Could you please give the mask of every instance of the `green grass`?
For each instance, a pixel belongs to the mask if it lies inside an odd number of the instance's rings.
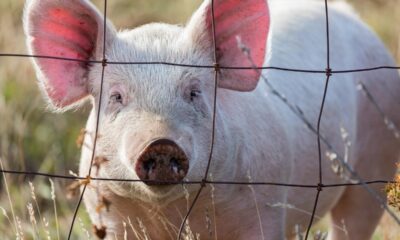
[[[46,103],[42,98],[36,84],[36,79],[29,59],[15,58],[0,58],[0,156],[6,169],[12,169],[66,174],[71,170],[78,172],[79,150],[76,146],[75,142],[80,130],[84,125],[89,106],[75,112],[68,112],[61,115],[46,111]],[[56,220],[60,228],[60,239],[65,239],[74,208],[77,199],[69,200],[65,198],[65,187],[70,182],[63,180],[54,180],[57,209],[57,216],[55,215],[49,179],[38,177],[13,176],[7,175],[8,185],[15,214],[20,220],[25,239],[33,239],[46,238],[49,234],[52,239],[57,239]],[[118,29],[125,28],[130,28],[150,22],[185,23],[194,9],[199,5],[201,1],[177,0],[111,0],[109,4],[109,16]],[[364,19],[376,30],[396,58],[400,60],[400,0],[353,0],[350,1],[361,14]],[[0,0],[0,52],[15,53],[26,53],[21,21],[21,17],[24,0]],[[1,176],[0,185],[0,231],[2,239],[15,239],[14,226],[10,203],[7,198],[3,176]],[[80,239],[86,235],[85,230],[91,231],[91,225],[83,207],[79,214],[83,228],[78,220],[74,230],[74,239]],[[384,218],[384,224],[378,229],[374,239],[392,239],[387,231],[393,224],[390,219]],[[35,189],[35,193],[40,213],[47,221],[38,218],[39,214],[27,180],[32,180]],[[37,223],[36,225],[31,223],[27,207],[28,203],[32,203]],[[102,0],[96,0],[95,3],[102,9]],[[319,225],[314,229],[324,229],[326,224]],[[11,221],[3,214],[3,210]]]

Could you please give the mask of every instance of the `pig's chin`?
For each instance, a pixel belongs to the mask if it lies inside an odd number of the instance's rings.
[[[145,194],[144,198],[141,198],[141,196],[136,196],[133,198],[139,198],[143,201],[152,203],[156,202],[160,205],[165,205],[177,200],[182,199],[188,198],[194,192],[199,188],[195,185],[184,185],[180,184],[178,185],[153,185],[147,186],[149,185],[142,186]]]
[[[135,201],[139,200],[140,201],[148,203],[156,203],[160,205],[165,205],[177,200],[186,198],[189,193],[190,195],[197,189],[196,186],[178,184],[180,185],[147,185],[141,182],[134,182],[136,183],[122,184],[112,184],[108,189],[121,197],[129,198]]]
[[[167,204],[178,199],[186,197],[185,196],[185,191],[182,185],[176,185],[172,186],[172,185],[167,186],[165,185],[153,185],[151,186],[145,186],[147,195],[148,196],[147,201],[152,202],[158,202],[161,204]]]

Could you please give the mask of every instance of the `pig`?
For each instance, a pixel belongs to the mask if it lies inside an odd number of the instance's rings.
[[[196,184],[162,184],[162,182],[202,181],[205,176],[214,135],[213,149],[207,181],[268,182],[315,185],[319,182],[317,137],[286,103],[271,92],[266,80],[314,126],[316,126],[326,81],[327,55],[325,10],[323,1],[298,0],[278,1],[252,0],[215,0],[215,56],[211,0],[205,0],[184,27],[154,22],[131,30],[117,31],[110,21],[104,22],[103,15],[88,0],[27,0],[24,13],[24,28],[30,54],[76,59],[80,62],[43,58],[33,59],[39,85],[50,106],[57,112],[76,108],[89,99],[93,107],[87,122],[80,164],[80,176],[86,177],[91,167],[92,152],[96,138],[95,156],[104,160],[100,166],[92,166],[91,177],[139,180],[135,182],[107,181],[91,181],[84,195],[84,202],[93,224],[106,229],[106,238],[151,239],[176,239],[179,227],[200,186]],[[366,180],[391,179],[396,171],[395,164],[399,156],[398,140],[385,124],[383,116],[359,88],[360,83],[369,90],[380,108],[395,125],[400,122],[398,107],[400,87],[398,71],[385,69],[343,73],[334,71],[396,64],[377,36],[366,26],[345,2],[329,2],[330,66],[332,70],[321,123],[321,135],[325,137],[335,152],[322,143],[322,184],[346,183],[352,176],[340,166],[333,170],[332,154],[341,155],[350,167]],[[206,184],[188,218],[182,237],[208,239],[292,239],[298,231],[306,231],[316,194],[316,188],[305,188],[259,185]],[[322,189],[316,211],[316,220],[330,212],[329,240],[369,240],[384,210],[363,187],[342,186]],[[229,67],[271,66],[298,69],[321,70],[323,73],[305,73],[267,69],[225,69]],[[160,64],[111,64],[120,61],[135,62],[166,62],[212,67],[189,67]],[[381,198],[385,199],[382,185],[371,185]],[[110,203],[108,211],[98,208],[102,198]],[[101,64],[87,61],[103,59],[103,50],[106,61]],[[98,138],[94,137],[98,115]],[[214,90],[217,94],[214,117]],[[219,80],[213,81],[216,70]],[[105,79],[101,83],[103,66]]]

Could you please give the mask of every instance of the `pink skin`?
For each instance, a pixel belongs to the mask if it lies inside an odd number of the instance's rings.
[[[86,176],[90,166],[97,112],[100,112],[99,136],[96,147],[96,155],[106,157],[109,161],[100,167],[99,177],[138,179],[138,161],[149,145],[157,139],[168,139],[177,144],[187,157],[189,166],[186,180],[198,181],[203,178],[209,157],[214,87],[214,69],[182,68],[160,65],[108,65],[105,70],[102,104],[99,108],[101,65],[35,58],[34,64],[42,91],[56,110],[64,110],[78,105],[83,99],[90,98],[94,106],[86,126],[87,134],[81,156],[80,175]],[[219,74],[214,151],[209,176],[212,180],[237,181],[260,181],[314,184],[317,178],[316,137],[276,98],[267,94],[269,89],[263,81],[259,81],[260,73],[252,70],[221,70]],[[323,6],[313,1],[294,1],[282,10],[270,8],[265,0],[215,0],[217,62],[222,66],[253,66],[247,57],[238,46],[238,41],[250,50],[250,57],[256,66],[284,66],[309,69],[325,69],[325,63],[320,59],[326,55],[324,39],[319,39],[324,26]],[[203,239],[214,238],[217,233],[219,239],[281,239],[293,237],[294,225],[307,226],[309,214],[276,206],[290,204],[306,211],[311,211],[316,190],[265,186],[240,186],[218,185],[204,189],[189,219],[190,229]],[[350,74],[332,78],[322,128],[332,144],[342,154],[343,144],[339,129],[343,127],[348,131],[352,147],[348,162],[367,179],[390,179],[394,173],[394,164],[399,154],[397,143],[382,122],[381,117],[363,95],[356,91],[357,81],[363,80],[376,94],[386,112],[393,112],[393,103],[388,97],[387,90],[399,92],[396,82],[400,80],[395,70],[382,73]],[[147,234],[151,239],[174,239],[183,217],[199,186],[150,186],[143,183],[95,182],[85,192],[84,202],[94,224],[107,226],[109,240],[124,236],[123,222],[129,223],[126,230],[130,240]],[[103,42],[103,18],[90,2],[83,0],[28,0],[24,16],[28,47],[33,54],[73,58],[84,60],[101,59]],[[206,0],[185,27],[162,24],[151,24],[129,31],[116,32],[111,23],[106,24],[106,58],[110,61],[163,61],[202,65],[214,65],[213,41],[210,0]],[[378,39],[354,17],[345,14],[346,10],[332,3],[332,28],[335,33],[332,37],[332,66],[345,70],[356,63],[365,66],[394,64]],[[366,193],[352,188],[332,188],[323,190],[317,212],[320,217],[331,210],[333,223],[339,226],[343,219],[347,224],[348,237],[336,227],[331,227],[330,240],[353,239],[368,239],[378,220],[382,212]],[[298,104],[311,122],[316,122],[323,86],[320,75],[290,75],[294,73],[266,71],[265,75],[294,103]],[[344,182],[331,169],[329,159],[323,159],[324,181],[328,183]],[[96,189],[111,202],[110,212],[102,211],[101,219],[96,210],[99,198]],[[400,119],[399,114],[393,113],[392,120],[397,123]],[[356,41],[358,48],[348,48]],[[370,49],[375,49],[374,56],[370,56]],[[270,17],[275,27],[270,27]]]
[[[69,10],[57,7],[57,4],[48,8],[42,9],[42,15],[47,15],[47,18],[39,18],[35,19],[35,25],[42,31],[35,32],[32,36],[32,46],[33,54],[85,60],[90,60],[94,50],[93,40],[97,38],[97,26],[92,26],[95,22],[80,20],[77,16],[78,12],[73,12]],[[57,61],[46,59],[41,59],[37,61],[46,77],[46,90],[50,98],[56,106],[63,107],[68,105],[88,95],[87,90],[83,81],[87,66],[87,63]],[[56,21],[47,21],[52,18]],[[90,9],[86,9],[86,12]]]
[[[222,66],[232,66],[253,67],[247,56],[243,54],[238,47],[237,36],[240,36],[242,43],[246,46],[251,46],[252,49],[250,57],[256,66],[260,66],[263,64],[266,50],[266,41],[268,36],[269,26],[269,19],[268,6],[266,1],[245,1],[230,0],[223,1],[215,7],[215,29],[216,35],[218,63]],[[218,84],[221,87],[239,91],[249,91],[254,89],[257,85],[258,80],[261,73],[253,70],[239,70],[235,71],[229,70]],[[212,25],[211,4],[207,10],[206,26],[211,36]],[[239,9],[243,9],[239,12],[245,16],[237,16]],[[263,26],[261,29],[259,26]]]

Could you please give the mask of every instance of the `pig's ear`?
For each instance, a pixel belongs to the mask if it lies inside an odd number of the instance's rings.
[[[252,62],[257,66],[263,66],[266,50],[266,44],[270,25],[268,5],[266,0],[214,0],[215,28],[216,34],[217,60],[221,66],[244,67],[253,67]],[[204,50],[209,51],[213,49],[212,14],[211,11],[211,0],[206,0],[193,16],[186,28],[187,33],[192,37],[196,44],[204,48],[209,48]],[[260,76],[260,71],[250,70],[227,70],[225,69],[221,71],[221,77],[219,80],[219,87],[240,91],[251,91],[256,87]],[[245,53],[238,43],[239,38],[242,46],[246,46],[250,51],[252,61]]]
[[[85,61],[97,59],[101,59],[104,39],[104,19],[101,14],[89,1],[83,0],[27,0],[24,12],[24,28],[27,40],[28,48],[31,54],[77,59]],[[61,109],[69,107],[89,95],[88,82],[88,71],[90,64],[86,62],[81,62],[60,60],[41,58],[34,58],[34,63],[40,87],[48,98],[52,106],[57,109]],[[115,35],[115,30],[113,26],[107,22],[106,31],[106,36],[107,44],[109,44]]]

